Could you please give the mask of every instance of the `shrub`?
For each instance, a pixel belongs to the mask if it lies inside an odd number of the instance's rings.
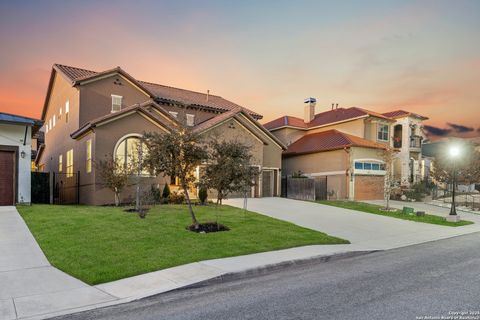
[[[154,203],[160,203],[161,201],[161,194],[160,190],[158,186],[154,184],[152,184],[150,190],[150,195],[149,195],[151,199]]]
[[[169,203],[174,204],[182,204],[185,202],[185,198],[184,194],[179,193],[175,191],[169,194],[168,199]]]
[[[168,199],[168,198],[170,195],[171,194],[170,189],[168,184],[166,183],[163,189],[162,196],[162,198]]]
[[[204,205],[206,204],[207,199],[208,195],[208,191],[206,187],[200,187],[198,196],[201,204]]]

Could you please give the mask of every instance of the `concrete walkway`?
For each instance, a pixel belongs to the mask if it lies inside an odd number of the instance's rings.
[[[51,266],[24,222],[18,213],[15,207],[0,207],[0,320],[22,318],[49,313],[55,311],[104,302],[113,300],[113,297],[74,278]]]
[[[326,257],[336,254],[388,249],[480,231],[480,224],[455,228],[417,223],[307,202],[278,198],[248,199],[249,210],[294,223],[309,228],[350,240],[352,245],[315,245],[229,258],[217,259],[192,263],[103,284],[92,287],[66,274],[50,265],[15,208],[11,207],[0,207],[0,289],[0,319],[40,319],[77,312],[131,301],[234,273],[252,272],[280,264],[307,259]],[[243,205],[243,199],[231,199],[225,203],[239,207]]]

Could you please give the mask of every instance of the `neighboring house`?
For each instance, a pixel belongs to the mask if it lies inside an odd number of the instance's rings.
[[[402,186],[408,186],[412,183],[415,183],[428,177],[429,173],[430,161],[422,158],[422,143],[425,138],[422,129],[422,122],[429,118],[414,113],[402,110],[397,110],[391,112],[383,113],[383,115],[396,121],[393,125],[393,146],[398,152],[393,166],[393,170],[395,179],[400,181]]]
[[[30,204],[31,200],[31,141],[32,135],[41,127],[42,122],[38,120],[26,117],[0,112],[0,205]]]
[[[185,125],[202,134],[206,138],[217,137],[240,140],[252,147],[253,158],[261,173],[256,186],[252,188],[251,196],[278,196],[280,191],[280,182],[281,154],[285,146],[257,121],[263,117],[248,109],[242,107],[219,96],[175,88],[137,80],[119,67],[101,72],[96,72],[78,68],[55,64],[52,70],[42,115],[45,125],[45,145],[40,150],[36,160],[40,170],[53,173],[60,178],[55,181],[68,183],[69,179],[79,181],[79,202],[86,204],[104,204],[113,202],[113,194],[103,186],[95,169],[95,163],[107,157],[116,158],[126,164],[131,161],[142,134],[150,131],[163,132],[174,129],[177,125]],[[145,176],[144,183],[162,186],[166,183],[175,183],[175,179]],[[130,201],[134,193],[129,191],[122,193],[123,201]],[[196,170],[197,178],[200,170]]]
[[[383,158],[383,151],[386,147],[391,146],[391,127],[395,120],[378,113],[355,107],[349,108],[335,108],[331,110],[315,114],[316,99],[310,98],[305,101],[304,119],[290,116],[284,116],[269,122],[263,125],[269,130],[281,141],[287,145],[287,150],[283,153],[282,170],[282,176],[291,176],[300,170],[305,176],[316,177],[328,177],[328,190],[338,199],[363,200],[384,199],[384,177],[386,173]]]

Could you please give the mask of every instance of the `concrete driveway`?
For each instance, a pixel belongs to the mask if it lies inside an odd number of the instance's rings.
[[[13,319],[28,317],[96,303],[114,300],[113,297],[70,276],[51,266],[21,217],[14,206],[2,207],[0,206],[0,320]]]
[[[383,250],[432,241],[480,231],[480,222],[472,225],[459,227],[449,227],[409,221],[340,208],[309,202],[276,197],[274,198],[256,198],[248,199],[248,210],[256,212],[275,218],[291,222],[295,224],[349,240],[356,249],[367,250]],[[243,207],[243,199],[230,199],[223,203],[237,207]]]

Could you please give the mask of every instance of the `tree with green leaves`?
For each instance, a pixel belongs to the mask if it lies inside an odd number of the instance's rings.
[[[229,194],[240,191],[244,193],[254,184],[255,178],[258,173],[258,169],[252,166],[252,156],[250,147],[238,141],[224,141],[212,140],[209,146],[209,160],[207,165],[201,178],[201,184],[209,189],[217,190],[217,204],[221,204],[223,199],[227,198]]]
[[[189,188],[196,180],[194,173],[196,168],[207,160],[207,152],[198,133],[194,132],[187,127],[181,126],[165,133],[152,132],[144,134],[143,139],[148,151],[145,155],[143,160],[144,166],[157,175],[162,174],[166,176],[179,178],[180,188],[183,190],[193,224],[198,230],[199,224],[193,211],[189,193]]]

